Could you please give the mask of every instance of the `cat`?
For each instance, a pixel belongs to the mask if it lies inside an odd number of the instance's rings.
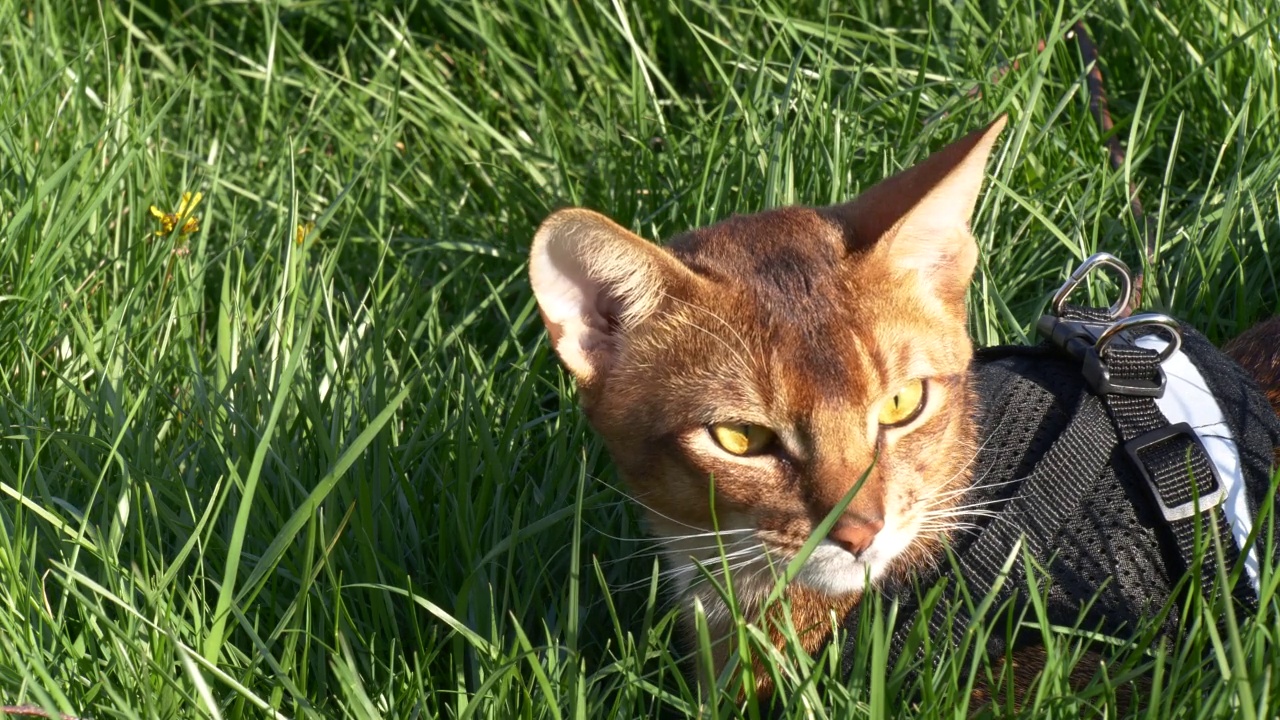
[[[757,620],[778,575],[833,508],[846,501],[844,512],[785,589],[792,622],[808,652],[817,650],[869,586],[934,563],[957,523],[976,453],[973,386],[968,372],[974,351],[967,330],[965,298],[979,254],[969,227],[990,154],[1007,120],[1003,116],[843,204],[825,207],[784,207],[729,219],[673,237],[664,247],[649,243],[593,210],[563,209],[546,218],[533,239],[528,272],[552,346],[577,383],[581,404],[660,545],[682,605],[684,632],[693,636],[695,607],[702,608],[713,643],[712,671],[719,671],[734,651],[734,620],[719,593],[700,578],[728,563],[740,609]],[[1280,324],[1236,346],[1237,360],[1272,368],[1273,387],[1280,388]],[[774,642],[782,642],[777,624],[770,625]],[[769,683],[756,673],[762,693]]]
[[[1280,315],[1252,327],[1223,346],[1223,352],[1251,374],[1265,394],[1277,416],[1280,416]],[[1280,446],[1274,452],[1275,466],[1280,467]]]
[[[1252,374],[1267,397],[1277,415],[1280,416],[1280,315],[1254,326],[1224,346],[1223,351]],[[1280,465],[1280,455],[1276,460]]]

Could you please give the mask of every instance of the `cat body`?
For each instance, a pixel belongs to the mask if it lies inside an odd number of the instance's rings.
[[[1227,344],[1223,349],[1226,354],[1251,373],[1267,397],[1275,413],[1280,417],[1280,317],[1274,317],[1269,320],[1254,326]],[[1280,454],[1276,462],[1280,465]]]
[[[678,236],[659,248],[592,211],[572,208],[555,213],[539,228],[531,250],[530,279],[554,349],[577,381],[582,405],[663,552],[683,605],[705,612],[719,668],[731,652],[732,620],[728,607],[702,576],[728,565],[739,605],[754,618],[782,571],[827,516],[840,507],[834,523],[786,589],[791,622],[810,651],[821,645],[869,585],[904,577],[937,563],[942,546],[962,520],[977,450],[971,340],[967,336],[965,294],[977,261],[977,247],[967,227],[980,191],[987,159],[1005,122],[1004,117],[842,204],[823,208],[787,207],[734,218]],[[682,616],[691,634],[694,612]]]

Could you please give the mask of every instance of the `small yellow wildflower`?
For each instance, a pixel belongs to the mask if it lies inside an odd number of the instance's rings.
[[[183,236],[197,232],[200,228],[200,220],[194,213],[195,208],[202,200],[203,196],[201,192],[192,193],[188,192],[183,194],[181,203],[176,213],[165,213],[154,205],[150,206],[150,212],[160,222],[161,228],[155,231],[156,236],[164,237],[170,235],[177,227]]]
[[[314,231],[316,225],[312,222],[304,222],[297,225],[295,232],[295,236],[296,244],[300,246],[304,243],[305,239]]]

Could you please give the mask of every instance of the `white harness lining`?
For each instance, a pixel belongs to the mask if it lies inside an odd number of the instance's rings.
[[[1191,426],[1201,441],[1226,491],[1226,498],[1222,506],[1238,548],[1243,550],[1252,525],[1252,516],[1249,510],[1243,473],[1237,445],[1222,410],[1200,372],[1180,349],[1162,363],[1166,379],[1166,388],[1162,397],[1156,399],[1156,404],[1171,424],[1184,422]],[[1256,592],[1259,587],[1259,563],[1255,549],[1250,548],[1245,561],[1246,573]],[[1146,335],[1135,340],[1138,346],[1157,351],[1163,350],[1169,342],[1156,335]]]

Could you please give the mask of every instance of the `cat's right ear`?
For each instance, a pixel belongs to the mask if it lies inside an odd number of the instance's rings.
[[[607,375],[618,357],[621,336],[654,313],[666,295],[681,291],[681,287],[698,281],[695,275],[670,254],[594,211],[575,208],[558,211],[546,219],[535,234],[531,249],[529,271],[532,288],[555,351],[581,386],[590,386]]]
[[[969,225],[983,182],[987,160],[1008,118],[1002,115],[991,124],[948,145],[917,164],[869,188],[853,201],[830,208],[829,212],[842,224],[850,247],[875,247],[898,271],[914,271],[936,291],[961,302],[976,265],[978,249],[969,231]]]

